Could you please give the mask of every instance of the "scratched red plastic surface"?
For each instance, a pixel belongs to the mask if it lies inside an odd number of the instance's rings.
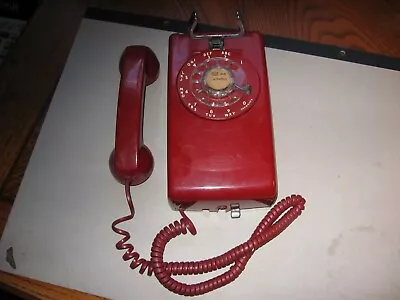
[[[264,48],[261,36],[254,32],[248,32],[243,38],[228,38],[223,41],[226,50],[234,52],[237,57],[241,56],[253,66],[255,71],[246,74],[251,80],[259,82],[259,94],[253,106],[245,113],[235,118],[219,121],[202,118],[189,110],[180,99],[177,83],[178,75],[182,67],[195,55],[208,50],[208,39],[192,40],[186,35],[175,34],[170,37],[170,44],[168,68],[168,83],[167,116],[168,138],[167,146],[168,174],[168,197],[176,204],[186,208],[198,200],[258,200],[270,205],[275,201],[277,192],[274,148],[270,101]]]

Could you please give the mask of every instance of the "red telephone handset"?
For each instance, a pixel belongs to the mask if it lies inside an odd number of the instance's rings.
[[[111,170],[116,179],[122,183],[132,185],[137,185],[142,183],[149,178],[153,170],[154,162],[152,154],[148,147],[143,143],[142,130],[145,87],[153,83],[157,80],[159,72],[159,62],[155,54],[150,48],[143,46],[128,46],[122,55],[119,66],[121,75],[118,102],[116,132],[115,145],[115,149],[111,156],[110,163]]]

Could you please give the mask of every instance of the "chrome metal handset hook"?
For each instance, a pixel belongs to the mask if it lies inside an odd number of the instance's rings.
[[[240,30],[236,33],[216,33],[198,34],[194,33],[195,30],[198,23],[198,20],[196,11],[193,11],[191,18],[191,23],[192,21],[189,31],[189,37],[192,39],[213,38],[227,38],[240,37],[244,35],[245,34],[245,30],[241,15],[241,14],[238,10],[236,13],[236,18],[239,29]]]

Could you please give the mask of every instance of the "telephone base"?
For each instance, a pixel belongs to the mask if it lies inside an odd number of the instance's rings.
[[[170,206],[173,210],[177,211],[181,210],[198,212],[205,211],[216,213],[221,211],[229,213],[230,212],[232,219],[240,218],[242,210],[258,208],[265,208],[270,207],[275,203],[271,201],[269,202],[263,202],[252,200],[247,200],[229,201],[231,202],[223,201],[197,201],[190,205],[184,204],[185,205],[175,203],[170,200],[169,202]]]

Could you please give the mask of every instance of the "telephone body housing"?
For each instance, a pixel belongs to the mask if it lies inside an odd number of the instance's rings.
[[[224,39],[224,53],[219,50],[209,50],[209,39],[194,39],[185,34],[171,34],[169,42],[167,119],[167,179],[168,197],[174,208],[182,208],[190,210],[206,210],[215,211],[221,209],[229,210],[232,204],[237,204],[242,208],[252,208],[272,205],[276,199],[277,193],[276,170],[270,98],[264,47],[262,37],[259,33],[248,31],[244,36]],[[191,111],[192,106],[184,105],[180,93],[185,93],[181,87],[182,69],[196,58],[206,58],[214,51],[230,55],[238,64],[247,64],[246,75],[253,88],[248,98],[254,97],[252,107],[243,109],[242,103],[222,108],[232,113],[227,118],[216,120],[202,116]],[[186,95],[188,102],[195,99],[190,88]],[[235,109],[236,115],[231,117]]]

